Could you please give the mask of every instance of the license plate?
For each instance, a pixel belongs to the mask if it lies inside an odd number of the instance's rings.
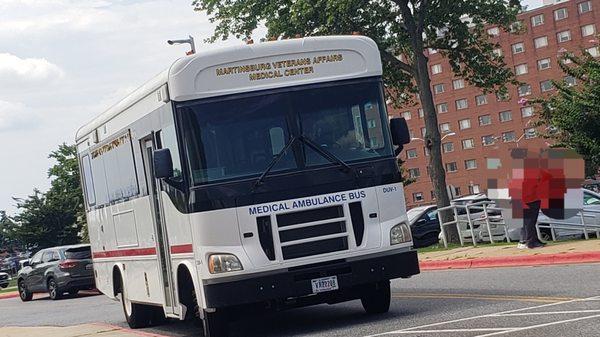
[[[92,270],[93,268],[93,264],[87,264],[85,268],[87,270]]]
[[[337,276],[332,276],[328,277],[325,277],[311,280],[312,288],[312,290],[314,294],[324,292],[331,291],[339,289],[338,281],[337,280]]]

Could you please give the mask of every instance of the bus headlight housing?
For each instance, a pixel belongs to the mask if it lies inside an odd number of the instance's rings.
[[[409,242],[412,241],[412,237],[410,228],[409,227],[406,223],[402,222],[403,223],[398,224],[391,228],[390,233],[390,244],[392,245]]]
[[[242,264],[236,256],[232,254],[213,254],[209,256],[208,261],[209,272],[212,274],[224,273],[243,270]]]

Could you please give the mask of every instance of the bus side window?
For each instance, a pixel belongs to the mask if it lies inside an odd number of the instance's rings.
[[[95,193],[91,169],[91,165],[89,155],[82,156],[82,166],[84,186],[88,206],[93,206],[96,202]]]
[[[174,175],[171,180],[179,182],[183,181],[181,163],[175,130],[174,124],[170,124],[162,128],[162,130],[158,131],[158,142],[157,147],[161,149],[169,149],[171,154],[173,165],[173,169]]]

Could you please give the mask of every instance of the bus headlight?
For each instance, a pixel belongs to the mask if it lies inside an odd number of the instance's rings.
[[[410,228],[409,227],[406,223],[403,222],[391,228],[390,233],[390,244],[393,245],[412,241],[412,237]]]
[[[243,270],[242,264],[236,256],[231,254],[213,254],[209,256],[208,261],[209,273],[214,274]]]

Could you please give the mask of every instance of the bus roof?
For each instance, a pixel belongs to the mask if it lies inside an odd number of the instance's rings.
[[[167,69],[134,91],[122,100],[77,130],[76,139],[78,143],[85,137],[109,121],[145,98],[159,90],[167,83],[168,99],[175,101],[185,101],[245,92],[364,77],[381,76],[382,70],[379,52],[376,44],[369,37],[359,36],[325,36],[283,40],[253,44],[247,44],[210,50],[178,59]],[[145,111],[146,115],[152,111]]]

